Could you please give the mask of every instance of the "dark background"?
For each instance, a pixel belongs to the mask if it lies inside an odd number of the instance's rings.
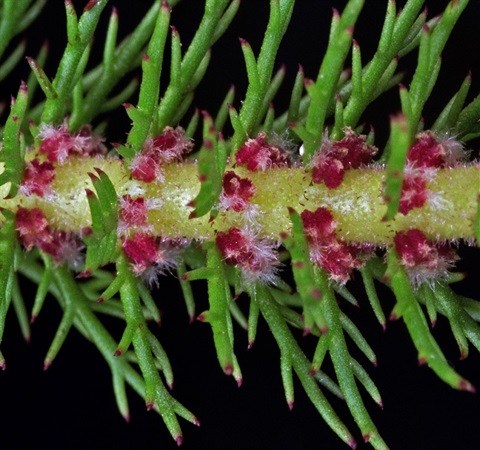
[[[60,320],[61,312],[54,300],[50,299],[32,329],[32,341],[28,345],[22,340],[13,312],[9,313],[2,349],[9,369],[0,375],[0,448],[99,449],[155,448],[166,449],[175,447],[160,418],[153,412],[147,413],[141,398],[130,392],[131,420],[128,426],[116,410],[108,367],[94,347],[73,330],[62,351],[47,373],[42,371],[43,359]],[[161,279],[161,291],[155,294],[164,313],[164,323],[157,333],[172,362],[175,375],[174,396],[197,415],[203,425],[199,429],[183,421],[184,449],[226,449],[313,448],[336,449],[346,448],[324,423],[297,382],[295,408],[289,413],[283,394],[279,370],[279,351],[265,324],[261,321],[256,345],[248,352],[245,332],[236,328],[236,351],[244,376],[243,386],[238,390],[233,379],[224,375],[218,366],[209,325],[196,322],[189,326],[181,294],[174,279]],[[366,301],[361,284],[355,281],[349,286],[358,296],[361,306],[360,311],[346,304],[344,309],[360,327],[377,353],[378,368],[370,367],[362,360],[380,389],[384,404],[383,412],[367,398],[366,404],[383,437],[393,449],[478,449],[479,396],[455,391],[439,380],[427,367],[417,367],[416,352],[402,322],[389,323],[385,334],[376,322]],[[243,0],[240,12],[227,36],[216,44],[207,77],[198,90],[195,104],[202,109],[216,110],[231,83],[237,86],[237,108],[245,90],[246,78],[238,37],[246,38],[257,53],[268,17],[268,0]],[[286,107],[288,95],[298,64],[302,64],[308,77],[315,78],[326,45],[332,4],[341,10],[346,2],[297,0],[297,6],[277,62],[287,64],[287,79],[275,105],[279,111]],[[467,8],[444,54],[441,76],[425,114],[427,127],[454,93],[469,70],[473,72],[473,93],[478,92],[480,75],[478,25],[480,5],[476,2]],[[40,20],[29,33],[28,54],[35,55],[44,37],[50,40],[51,55],[45,71],[52,77],[65,41],[62,1],[50,1]],[[372,56],[380,32],[386,1],[369,0],[355,32],[365,62]],[[473,348],[467,361],[459,361],[457,348],[446,321],[439,319],[434,331],[447,357],[459,372],[480,388],[480,358]],[[197,0],[184,0],[173,12],[172,22],[179,30],[185,50],[200,18],[204,2]],[[395,90],[367,112],[366,120],[374,125],[381,145],[388,130],[389,115],[398,111],[398,95]],[[462,248],[463,260],[457,268],[470,274],[457,290],[478,298],[479,263],[477,250]],[[128,32],[152,2],[127,2],[118,0],[110,2],[119,8],[121,33]],[[129,121],[121,110],[108,128],[107,141],[118,141],[124,138]],[[28,68],[25,62],[0,94],[6,101],[18,88],[18,77],[27,78]],[[363,448],[361,437],[342,402],[330,399]],[[201,283],[197,285],[199,313],[207,307],[204,287]],[[386,312],[393,307],[393,299],[387,290],[381,290]],[[446,1],[427,1],[431,14],[438,13]],[[409,56],[403,63],[408,83],[414,58]],[[313,350],[313,339],[299,337],[310,355]],[[104,28],[96,34],[96,49],[100,55]],[[240,305],[247,306],[247,299],[239,298]],[[77,1],[78,11],[87,2]],[[25,283],[25,294],[32,289]]]

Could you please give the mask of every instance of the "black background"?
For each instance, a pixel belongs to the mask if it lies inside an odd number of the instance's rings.
[[[116,410],[108,367],[94,347],[73,330],[56,360],[47,372],[42,371],[43,359],[61,317],[61,311],[51,298],[32,329],[32,340],[28,345],[22,340],[13,312],[9,313],[2,349],[9,369],[0,375],[0,448],[98,449],[156,448],[165,449],[176,447],[160,418],[153,412],[147,413],[141,399],[131,392],[131,421],[127,425]],[[295,407],[290,413],[284,400],[279,371],[279,352],[267,327],[261,321],[256,345],[248,352],[245,332],[236,328],[236,351],[245,379],[240,390],[233,380],[222,373],[216,360],[209,325],[196,322],[189,326],[181,295],[174,279],[164,278],[156,295],[164,314],[164,323],[157,333],[171,359],[175,375],[174,396],[194,412],[202,423],[200,430],[182,420],[185,440],[182,448],[193,449],[346,448],[323,422],[297,382]],[[417,367],[416,352],[402,322],[390,322],[385,333],[381,330],[366,302],[361,283],[354,281],[350,287],[358,296],[361,306],[359,311],[347,304],[344,308],[360,327],[377,353],[378,367],[368,369],[383,395],[383,411],[366,398],[366,404],[384,438],[392,449],[478,449],[479,396],[455,391],[438,379],[427,367]],[[239,92],[235,104],[238,108],[247,84],[238,37],[246,38],[257,53],[268,15],[268,0],[243,0],[240,12],[227,36],[215,46],[207,77],[198,89],[195,103],[199,108],[215,111],[232,82]],[[285,63],[287,70],[286,83],[275,105],[279,111],[285,107],[298,63],[302,64],[308,77],[315,77],[326,45],[332,5],[341,9],[346,2],[297,0],[297,6],[278,58],[278,64]],[[440,80],[425,113],[427,128],[470,70],[474,73],[472,92],[478,92],[480,75],[478,24],[480,5],[472,3],[463,15],[444,54]],[[46,70],[51,77],[65,42],[63,7],[61,1],[49,1],[40,21],[29,31],[28,54],[35,55],[43,39],[49,38],[51,54]],[[380,30],[386,2],[368,0],[355,33],[365,62],[372,56]],[[458,361],[458,351],[446,321],[440,319],[433,331],[448,358],[458,371],[480,388],[480,358],[473,348],[467,361]],[[179,30],[185,49],[200,19],[204,1],[184,0],[173,12],[172,22]],[[389,114],[398,112],[398,95],[395,90],[366,112],[366,120],[378,130],[380,146],[388,130]],[[465,259],[458,269],[470,275],[457,289],[478,298],[479,263],[477,250],[462,248]],[[128,32],[152,2],[127,2],[118,0],[110,2],[119,8],[121,33]],[[123,140],[128,126],[126,115],[121,110],[112,121],[106,136],[109,141]],[[6,100],[18,89],[18,77],[27,77],[28,66],[24,62],[1,91],[1,98]],[[341,401],[331,400],[363,448],[360,435]],[[207,307],[204,288],[201,283],[195,286],[199,294],[198,313]],[[447,1],[429,1],[430,14],[438,13]],[[409,56],[403,63],[408,83],[414,58]],[[394,303],[390,294],[381,290],[387,313]],[[309,355],[313,350],[313,340],[299,337]],[[97,58],[100,53],[104,27],[96,35]],[[247,305],[246,299],[240,297],[239,305]],[[76,1],[79,12],[85,2]],[[122,331],[112,322],[116,334]],[[31,288],[24,284],[26,295]]]

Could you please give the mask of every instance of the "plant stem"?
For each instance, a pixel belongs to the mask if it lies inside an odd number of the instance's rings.
[[[416,208],[406,215],[398,214],[390,221],[382,221],[387,208],[383,198],[383,188],[385,181],[385,169],[378,167],[347,171],[342,185],[333,190],[326,189],[325,185],[312,183],[310,175],[301,168],[277,168],[255,173],[239,168],[234,169],[239,176],[250,178],[257,188],[251,203],[257,205],[259,213],[255,220],[264,237],[278,239],[280,233],[292,229],[287,207],[291,207],[300,213],[306,209],[313,211],[322,206],[331,210],[337,223],[337,237],[350,241],[389,244],[398,230],[417,228],[433,239],[468,239],[474,237],[473,223],[477,212],[477,197],[480,191],[480,178],[478,168],[473,165],[450,169],[440,169],[434,179],[428,185],[430,192],[429,199],[423,208]],[[149,211],[148,219],[156,235],[169,238],[184,237],[192,239],[211,240],[217,231],[226,230],[233,226],[242,226],[246,221],[241,213],[221,210],[213,222],[209,222],[209,216],[189,219],[192,208],[186,206],[198,193],[200,186],[197,175],[197,165],[191,163],[173,164],[163,167],[165,181],[148,183],[133,182],[128,178],[128,171],[120,159],[83,158],[72,160],[56,169],[56,177],[52,185],[53,194],[41,198],[34,196],[0,200],[0,207],[15,211],[19,205],[28,208],[38,207],[43,210],[52,227],[77,232],[91,225],[90,212],[84,189],[93,187],[87,173],[99,168],[107,174],[119,196],[125,195],[138,183],[145,189],[145,197],[164,201],[162,208]]]

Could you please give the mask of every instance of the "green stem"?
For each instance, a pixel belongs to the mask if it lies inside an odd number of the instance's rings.
[[[450,169],[440,169],[434,179],[428,184],[431,194],[425,206],[413,210],[406,215],[398,214],[390,222],[382,221],[387,209],[383,196],[383,187],[385,183],[385,171],[378,168],[368,168],[346,171],[343,184],[333,191],[321,184],[312,183],[310,175],[300,168],[271,169],[264,172],[249,172],[240,168],[234,168],[239,176],[250,178],[257,188],[251,202],[258,207],[257,221],[264,237],[278,239],[280,233],[291,230],[291,223],[287,207],[293,207],[299,214],[305,209],[313,211],[322,206],[331,210],[337,223],[337,237],[351,241],[384,244],[391,242],[397,231],[412,228],[420,229],[429,237],[441,239],[468,239],[474,236],[473,223],[477,213],[477,198],[480,191],[480,175],[477,167],[472,165]],[[16,211],[19,205],[30,208],[41,207],[53,227],[78,232],[83,228],[91,226],[89,208],[84,188],[92,185],[87,173],[99,167],[107,174],[119,195],[125,193],[129,187],[128,170],[119,159],[82,158],[57,167],[52,189],[55,195],[42,198],[34,196],[0,200],[0,207]],[[140,183],[145,189],[145,197],[165,201],[161,209],[149,211],[148,218],[157,236],[167,237],[185,237],[195,239],[213,239],[217,231],[226,230],[233,226],[243,226],[243,215],[232,211],[221,211],[212,223],[208,215],[194,219],[189,219],[192,209],[186,206],[197,194],[200,188],[196,164],[170,164],[164,167],[165,182]]]

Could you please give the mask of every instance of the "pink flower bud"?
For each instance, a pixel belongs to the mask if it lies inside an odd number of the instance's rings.
[[[457,259],[455,252],[450,248],[448,244],[434,242],[427,239],[423,232],[417,229],[411,229],[407,231],[401,231],[396,234],[394,238],[394,245],[403,266],[414,283],[418,284],[436,279],[447,274],[449,269]]]
[[[251,205],[250,198],[254,195],[256,188],[252,181],[247,178],[241,178],[232,171],[229,171],[225,173],[223,180],[223,191],[220,200],[220,204],[224,209],[228,210],[232,209],[237,212],[245,210]]]
[[[34,194],[41,197],[51,192],[50,184],[55,179],[55,172],[53,164],[47,161],[42,163],[38,159],[34,159],[27,163],[24,174],[24,178],[19,191],[24,195],[28,196]]]
[[[152,182],[155,180],[163,181],[162,165],[182,161],[191,150],[193,146],[192,142],[184,135],[184,130],[178,126],[176,129],[170,127],[166,127],[161,134],[147,141],[142,151],[133,158],[130,165],[132,177],[137,180],[147,182]]]
[[[237,165],[244,166],[251,171],[264,171],[272,167],[290,167],[291,165],[289,154],[279,146],[268,144],[266,138],[266,134],[262,131],[257,137],[250,139],[241,147],[240,147],[235,156]]]
[[[312,169],[312,178],[314,182],[318,184],[323,181],[328,189],[334,189],[341,185],[344,176],[345,170],[352,169],[356,169],[371,162],[373,157],[378,150],[374,147],[366,144],[366,137],[362,135],[358,136],[352,129],[348,128],[345,131],[345,137],[338,141],[331,141],[327,138],[324,139],[319,150],[314,156],[311,163]]]
[[[360,267],[364,262],[358,258],[359,253],[364,253],[364,249],[354,245],[350,245],[337,239],[336,232],[336,223],[331,212],[324,207],[320,207],[313,212],[308,210],[304,210],[301,215],[304,227],[304,230],[310,250],[310,255],[312,262],[328,272],[331,278],[337,282],[344,283],[349,280],[351,270]]]
[[[276,273],[279,263],[275,243],[265,240],[259,239],[250,229],[243,230],[233,227],[225,232],[218,232],[216,239],[216,243],[226,262],[239,268],[247,281],[273,282],[276,277]]]

